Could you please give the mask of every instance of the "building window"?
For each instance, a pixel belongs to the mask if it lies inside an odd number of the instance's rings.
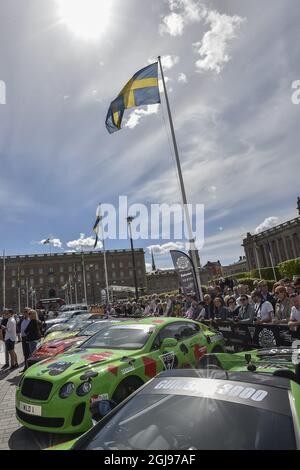
[[[138,275],[141,276],[142,276],[142,271],[140,268],[138,271]]]
[[[94,265],[95,269],[95,270],[99,270],[99,265],[97,264]]]
[[[23,269],[21,270],[20,271],[21,276],[24,276],[25,275],[25,271]]]
[[[129,270],[129,276],[132,277],[133,277],[133,271],[131,270]]]
[[[16,281],[14,278],[12,281],[12,286],[13,288],[16,287]]]
[[[44,280],[43,277],[40,277],[39,280],[39,284],[42,285],[44,284]]]
[[[115,263],[112,263],[111,266],[113,270],[115,267]]]
[[[16,276],[16,270],[12,270],[12,276]]]
[[[91,279],[91,275],[88,273],[86,276],[87,281],[90,281]]]
[[[120,277],[123,278],[124,278],[124,272],[122,271],[120,271]]]
[[[81,274],[78,274],[77,277],[78,282],[81,282],[82,279]]]
[[[64,281],[64,276],[60,276],[60,283],[62,283],[63,285]]]
[[[137,266],[141,266],[141,261],[139,259],[137,262]]]
[[[72,273],[73,272],[73,268],[74,267],[70,266],[68,268],[69,273]]]
[[[39,273],[40,275],[43,274],[43,268],[39,268]]]
[[[64,267],[62,266],[60,266],[60,273],[63,273],[64,271]]]
[[[97,279],[97,282],[100,278],[100,276],[98,272],[95,274],[96,281]]]
[[[21,286],[25,286],[25,280],[23,279],[21,279]]]
[[[34,269],[30,269],[30,275],[34,275]]]
[[[32,278],[30,278],[30,286],[33,286],[34,284],[34,279]]]
[[[116,273],[114,270],[112,273],[112,278],[115,279],[116,279],[117,275],[116,277]]]
[[[131,268],[133,267],[132,263],[130,260],[128,263],[128,267]]]
[[[52,274],[54,273],[54,271],[53,267],[50,267],[49,269],[49,273]]]
[[[54,276],[50,276],[49,280],[50,284],[53,284],[54,282]]]

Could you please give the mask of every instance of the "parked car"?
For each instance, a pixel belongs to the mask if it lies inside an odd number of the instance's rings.
[[[41,362],[29,368],[22,377],[17,389],[16,397],[17,417],[21,424],[31,429],[56,433],[77,433],[84,432],[92,426],[92,420],[98,418],[97,404],[104,399],[110,399],[118,403],[163,370],[173,368],[194,368],[201,356],[208,352],[218,352],[223,350],[224,345],[223,336],[197,322],[181,318],[147,318],[111,325],[106,327],[72,351]]]
[[[120,451],[147,450],[176,451],[217,450],[300,450],[300,377],[293,380],[261,374],[238,372],[234,373],[215,370],[171,370],[161,374],[149,382],[115,408],[113,402],[103,400],[99,405],[99,411],[105,416],[95,427],[82,436],[69,442],[54,447],[55,450],[97,450]]]

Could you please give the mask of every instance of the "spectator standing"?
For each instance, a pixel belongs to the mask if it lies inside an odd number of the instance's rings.
[[[8,315],[8,311],[6,310],[4,310],[2,318],[0,328],[1,326],[1,335],[4,342],[5,342],[5,328],[7,324],[9,316]],[[9,367],[9,354],[5,346],[5,363],[2,368],[3,369],[5,369]]]
[[[213,302],[214,306],[213,314],[215,321],[216,319],[219,320],[226,321],[227,317],[227,310],[225,306],[224,307],[222,298],[218,297],[216,297]]]
[[[275,316],[274,323],[288,323],[290,319],[292,306],[293,306],[292,301],[288,296],[288,294],[286,288],[281,286],[279,286],[275,289],[275,293],[277,300],[275,306]]]
[[[249,299],[247,295],[241,295],[240,300],[241,306],[239,310],[238,319],[239,323],[253,323],[254,318],[255,316],[255,312],[254,305],[249,303]]]
[[[238,306],[234,297],[229,297],[226,302],[227,314],[227,318],[233,318],[231,319],[238,317],[240,306]]]
[[[4,337],[6,348],[10,357],[11,363],[10,371],[11,370],[19,367],[18,365],[18,361],[17,356],[14,349],[15,349],[15,344],[17,340],[17,333],[16,322],[13,310],[10,309],[7,311],[8,315],[8,319],[7,324],[5,328],[5,337]]]
[[[296,331],[297,329],[300,325],[300,296],[299,294],[295,294],[292,298],[293,306],[292,305],[290,320],[288,324],[289,328],[293,331]]]
[[[252,295],[252,299],[255,305],[254,304],[255,312],[255,316],[257,319],[257,323],[271,323],[273,320],[274,310],[272,304],[268,301],[264,301],[262,293],[259,291],[254,291]]]
[[[258,290],[261,292],[263,301],[267,301],[271,303],[274,309],[276,300],[274,296],[270,293],[268,289],[268,285],[267,281],[263,280],[259,282],[258,286]]]
[[[40,326],[37,313],[35,310],[30,310],[29,313],[29,319],[30,319],[29,323],[24,331],[28,345],[29,350],[29,354],[32,355],[36,348],[39,341],[41,337]]]
[[[29,314],[30,309],[27,306],[24,310],[24,312],[23,317],[20,322],[20,331],[21,335],[22,347],[24,359],[24,369],[21,371],[24,372],[27,368],[27,360],[30,354],[29,353],[29,348],[26,337],[25,331],[30,321]]]

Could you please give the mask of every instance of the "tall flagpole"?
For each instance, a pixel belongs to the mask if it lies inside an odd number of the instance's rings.
[[[20,282],[20,269],[18,266],[18,314],[22,313],[21,312],[21,299]]]
[[[102,223],[102,219],[101,202],[99,205],[100,227],[101,225],[101,236],[103,249],[104,261],[105,278],[106,288],[106,304],[108,305],[110,301],[109,296],[109,290],[108,273],[107,268],[106,253],[104,235]]]
[[[85,302],[87,306],[88,304],[87,300],[87,296],[86,279],[86,274],[84,258],[84,254],[83,247],[82,248],[82,253],[81,251],[82,261],[82,266],[83,278],[84,290]]]
[[[3,311],[6,307],[6,267],[5,250],[3,250]]]
[[[195,268],[196,274],[197,286],[199,293],[200,299],[203,300],[203,295],[200,277],[199,272],[199,268],[197,264],[196,248],[192,228],[189,211],[188,210],[186,193],[184,183],[181,166],[178,149],[175,132],[171,111],[165,80],[164,75],[163,69],[161,61],[161,57],[159,55],[158,59],[160,67],[162,79],[165,95],[168,113],[171,131],[175,154],[178,174],[180,183],[182,199],[183,206],[188,229],[189,237],[190,248],[192,260]]]

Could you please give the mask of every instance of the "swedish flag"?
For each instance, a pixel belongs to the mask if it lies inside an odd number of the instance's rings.
[[[110,105],[106,119],[106,128],[110,134],[120,130],[125,109],[128,109],[144,105],[160,103],[160,97],[158,83],[158,62],[144,68],[135,74],[129,82],[127,83],[118,96]]]

